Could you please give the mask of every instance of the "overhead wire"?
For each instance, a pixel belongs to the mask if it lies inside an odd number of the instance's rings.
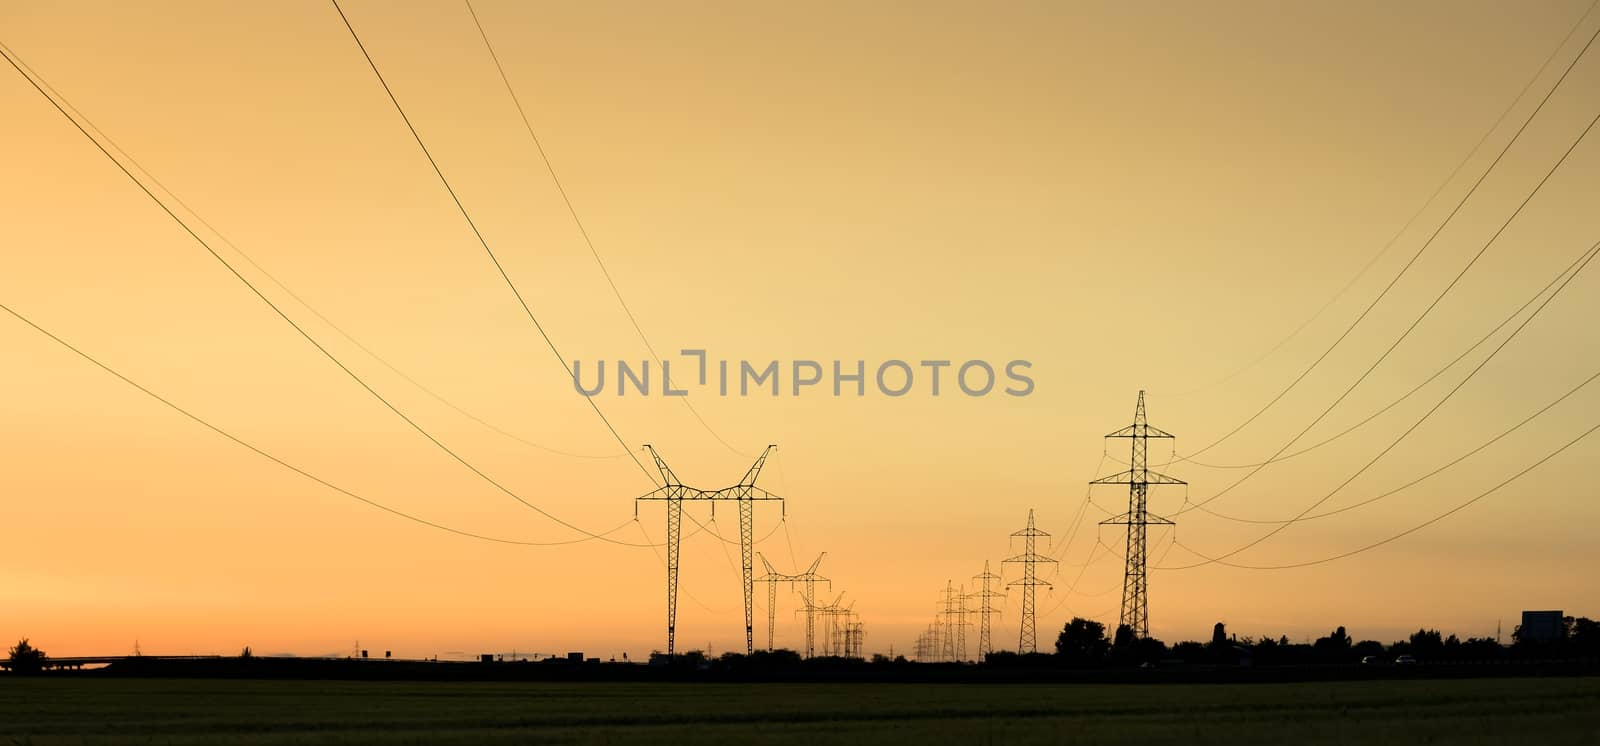
[[[210,233],[224,246],[240,257],[270,283],[333,331],[363,353],[421,392],[472,421],[495,433],[533,448],[563,456],[586,459],[607,459],[623,457],[625,453],[595,454],[578,453],[542,444],[511,432],[466,409],[415,378],[372,349],[308,301],[241,248],[89,118],[36,70],[12,52],[15,62],[88,129],[135,170]],[[12,51],[0,43],[0,48]]]
[[[1263,542],[1301,520],[1344,488],[1390,452],[1426,421],[1470,381],[1535,319],[1544,308],[1592,261],[1596,254],[1591,251],[1583,264],[1571,275],[1548,297],[1504,340],[1464,378],[1417,420],[1360,468],[1292,519],[1275,527],[1260,537],[1222,555],[1219,559],[1227,559]],[[1187,566],[1166,569],[1186,569],[1212,563],[1213,559]],[[1594,121],[1600,121],[1599,114]]]
[[[499,537],[456,528],[395,508],[365,496],[291,463],[218,425],[135,380],[42,326],[8,305],[0,302],[0,308],[27,326],[119,380],[196,423],[232,442],[296,474],[328,489],[382,511],[424,526],[468,538],[501,544],[540,547],[569,545],[590,540],[586,538],[552,541],[532,541]],[[607,536],[626,528],[626,523],[602,533]],[[628,546],[655,546],[648,544],[628,544]]]
[[[1290,392],[1329,356],[1360,324],[1400,281],[1431,246],[1437,238],[1463,208],[1535,119],[1593,44],[1600,32],[1598,28],[1545,95],[1488,166],[1445,218],[1382,290],[1335,340],[1312,363],[1262,407],[1240,424],[1216,440],[1204,447],[1187,455],[1191,457],[1204,453],[1226,441],[1252,423]],[[1441,294],[1389,350],[1393,350],[1445,295]],[[1345,392],[1346,397],[1376,367],[1376,362],[1360,379]],[[1283,449],[1273,455],[1274,459],[1294,443],[1293,439]],[[1484,250],[1480,251],[1468,265],[1469,269]],[[1322,416],[1344,399],[1342,395]],[[1455,285],[1454,280],[1446,289],[1445,294]],[[1377,362],[1381,363],[1387,352]],[[1312,424],[1321,420],[1321,416]]]
[[[477,30],[516,109],[525,129],[575,225],[616,299],[642,343],[665,376],[666,368],[633,311],[624,298],[614,278],[600,255],[586,226],[580,218],[570,194],[557,174],[549,157],[529,118],[471,1],[464,1]],[[749,458],[755,455],[739,451],[727,442],[704,418],[686,396],[678,398],[698,422],[715,440],[732,453]]]
[[[517,301],[569,378],[573,378],[572,368],[541,323],[480,230],[400,103],[337,0],[330,0],[358,48],[393,105],[478,242]],[[656,478],[630,449],[615,427],[600,409],[594,397],[583,397],[608,430],[638,468],[653,484],[657,484]]]
[[[1599,370],[1555,399],[1510,427],[1452,460],[1419,477],[1365,500],[1323,512],[1305,516],[1299,521],[1307,521],[1329,517],[1362,507],[1386,498],[1422,482],[1447,470],[1475,455],[1514,433],[1583,389],[1600,377]],[[1270,525],[1289,523],[1294,519],[1272,520],[1261,520],[1236,517],[1219,513],[1203,506],[1202,511],[1233,522]]]
[[[1284,347],[1324,314],[1333,304],[1343,297],[1385,256],[1436,201],[1443,192],[1480,151],[1492,135],[1528,93],[1600,3],[1595,0],[1572,26],[1518,93],[1424,202],[1405,222],[1402,226],[1361,268],[1353,277],[1310,316],[1287,335],[1253,360],[1212,382],[1193,389],[1170,394],[1160,394],[1164,398],[1181,398],[1214,388],[1228,382],[1259,364]]]
[[[1562,166],[1600,120],[1600,112],[1596,115],[1512,212],[1483,245],[1451,280],[1427,306],[1384,351],[1372,364],[1314,419],[1274,453],[1260,466],[1256,467],[1221,491],[1193,505],[1189,509],[1206,504],[1225,495],[1256,474],[1295,444],[1337,407],[1379,367],[1411,334],[1432,312],[1497,241]],[[1596,37],[1600,37],[1600,29],[1597,30],[1574,63],[1589,49]],[[1540,309],[1559,293],[1559,288],[1541,304]],[[1474,369],[1474,373],[1493,357],[1493,353]],[[1516,335],[1515,330],[1501,345],[1502,346]],[[1561,85],[1559,80],[1551,90],[1551,94]],[[1562,283],[1562,287],[1574,277],[1575,273]],[[1537,315],[1537,309],[1528,319],[1529,321]],[[1568,67],[1567,72],[1571,71],[1572,67]],[[1564,72],[1562,80],[1567,76]],[[1466,380],[1470,380],[1471,373]]]
[[[637,545],[589,531],[569,522],[529,501],[488,474],[444,443],[385,397],[335,355],[289,315],[220,253],[116,157],[57,101],[31,76],[27,74],[8,50],[0,48],[0,54],[43,97],[152,201],[262,302],[317,350],[369,394],[439,449],[499,491],[547,518],[590,539],[626,546]]]
[[[1600,429],[1600,424],[1596,424],[1528,466],[1470,499],[1425,521],[1393,535],[1353,550],[1314,560],[1273,565],[1251,565],[1229,561],[1226,555],[1213,557],[1183,545],[1185,550],[1205,561],[1199,563],[1176,567],[1151,567],[1156,570],[1172,570],[1187,569],[1209,564],[1217,564],[1233,568],[1267,570],[1293,569],[1329,563],[1369,551],[1410,535],[1441,521],[1491,495],[1559,455]]]
[[[1547,283],[1487,332],[1448,363],[1403,394],[1356,423],[1318,442],[1268,461],[1243,464],[1219,464],[1203,462],[1177,455],[1176,460],[1203,467],[1218,469],[1237,469],[1252,468],[1285,461],[1329,444],[1361,428],[1405,401],[1454,367],[1502,330],[1554,287],[1582,262],[1588,252],[1582,252]]]

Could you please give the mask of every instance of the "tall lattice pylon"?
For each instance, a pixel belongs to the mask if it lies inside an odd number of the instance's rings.
[[[738,484],[714,490],[703,490],[682,484],[653,447],[647,444],[647,448],[663,478],[664,485],[636,499],[636,518],[638,501],[662,501],[666,502],[667,586],[667,656],[675,655],[675,632],[683,503],[687,501],[708,501],[714,507],[717,501],[735,501],[739,507],[746,653],[753,653],[753,590],[754,580],[753,557],[753,503],[757,501],[779,501],[782,505],[782,498],[755,486],[755,482],[774,445],[768,445]]]
[[[1023,538],[1023,552],[1002,562],[1007,563],[1018,563],[1022,565],[1023,576],[1007,585],[1022,587],[1021,620],[1018,649],[1019,654],[1037,653],[1036,622],[1036,588],[1040,586],[1051,587],[1050,583],[1038,578],[1037,565],[1041,563],[1057,563],[1056,559],[1036,552],[1036,539],[1050,535],[1035,527],[1034,511],[1030,508],[1025,529],[1011,534],[1013,538]]]
[[[799,583],[803,595],[804,605],[803,610],[810,606],[812,595],[811,590],[816,582],[828,582],[816,573],[826,552],[821,554],[804,573],[792,574],[779,573],[759,551],[756,556],[761,560],[764,570],[764,574],[755,578],[754,582],[768,584],[768,604],[767,645],[766,649],[770,652],[774,649],[776,592],[779,583],[788,583],[792,591]],[[813,629],[813,617],[808,616],[807,639],[807,656],[810,657],[810,648]]]
[[[973,610],[979,617],[979,633],[977,654],[980,660],[993,652],[992,639],[992,618],[999,615],[1003,609],[994,605],[994,598],[1005,598],[1005,593],[996,588],[1001,577],[991,571],[989,561],[985,560],[983,573],[972,578],[979,583],[978,588],[971,596],[976,605]]]
[[[1101,521],[1102,525],[1127,525],[1125,577],[1119,628],[1127,626],[1135,637],[1141,639],[1149,637],[1148,589],[1146,553],[1148,524],[1173,525],[1172,521],[1163,517],[1150,515],[1146,507],[1149,485],[1183,485],[1183,481],[1149,470],[1147,462],[1147,441],[1150,437],[1171,439],[1176,436],[1148,425],[1143,389],[1138,395],[1133,425],[1109,434],[1106,438],[1125,438],[1130,440],[1130,470],[1095,480],[1090,484],[1129,484],[1129,507],[1126,513]]]

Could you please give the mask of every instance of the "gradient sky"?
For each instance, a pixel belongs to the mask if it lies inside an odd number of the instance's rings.
[[[476,9],[615,282],[659,351],[706,347],[714,359],[1030,359],[1033,396],[690,397],[709,424],[743,454],[781,444],[761,482],[789,500],[787,533],[774,510],[758,510],[759,549],[784,570],[827,550],[823,571],[863,616],[869,651],[909,651],[944,588],[1021,549],[1006,542],[1034,508],[1040,528],[1064,538],[1094,476],[1118,471],[1100,436],[1128,424],[1137,390],[1148,389],[1151,418],[1187,454],[1220,438],[1260,408],[1331,344],[1440,224],[1600,22],[1591,14],[1500,127],[1395,244],[1340,294],[1457,167],[1590,6],[1588,2],[849,3],[534,4],[479,0]],[[223,247],[296,321],[440,438],[541,507],[594,531],[626,523],[649,484],[571,386],[453,206],[328,3],[43,3],[0,1],[0,40],[252,259],[364,345],[464,409],[528,441],[600,458],[566,458],[500,435],[434,400],[361,351]],[[651,551],[592,543],[538,549],[476,542],[400,520],[301,478],[186,420],[9,317],[0,317],[1,640],[27,636],[53,654],[230,652],[344,654],[357,644],[407,657],[506,651],[638,656],[662,645],[663,567]],[[473,477],[343,376],[167,217],[7,65],[0,77],[0,301],[173,401],[299,466],[386,504],[462,529],[543,542],[576,537]],[[1600,614],[1591,438],[1441,524],[1353,558],[1299,570],[1153,570],[1151,631],[1165,640],[1204,638],[1218,619],[1241,635],[1317,636],[1342,623],[1358,638],[1396,639],[1421,625],[1486,636],[1528,607]],[[511,276],[569,360],[642,360],[644,349],[569,217],[461,2],[349,2],[344,9]],[[1275,407],[1200,459],[1231,465],[1267,458],[1336,398],[1446,286],[1597,113],[1600,52],[1590,53],[1458,216],[1348,339]],[[1477,339],[1599,238],[1600,135],[1591,136],[1395,354],[1307,437],[1321,441],[1395,399]],[[1582,274],[1452,400],[1325,507],[1345,506],[1408,481],[1484,442],[1599,370],[1600,268]],[[1333,556],[1400,532],[1472,497],[1593,426],[1600,390],[1586,389],[1477,457],[1397,495],[1338,516],[1295,526],[1234,558],[1250,565]],[[1322,497],[1403,432],[1484,356],[1484,350],[1352,436],[1259,473],[1207,507],[1254,520],[1289,518]],[[654,442],[686,483],[720,488],[749,467],[671,399],[607,396],[597,400],[630,446]],[[703,534],[685,541],[680,646],[741,646],[737,552]],[[1041,642],[1074,613],[1115,623],[1122,568],[1086,526],[1064,550],[1054,592],[1039,599]],[[1180,518],[1176,539],[1205,553],[1225,552],[1265,532],[1194,511]],[[1216,494],[1245,472],[1172,463],[1194,501]],[[1086,523],[1126,509],[1126,488],[1096,487]],[[796,597],[780,593],[779,645],[801,645]],[[1167,530],[1151,530],[1157,566],[1193,562]],[[662,510],[652,504],[618,537],[661,540]],[[1016,593],[995,628],[998,645],[1016,643]],[[1154,511],[1180,510],[1185,489],[1155,490]],[[1099,538],[1121,553],[1122,535],[1106,526]],[[716,525],[736,536],[731,505]]]

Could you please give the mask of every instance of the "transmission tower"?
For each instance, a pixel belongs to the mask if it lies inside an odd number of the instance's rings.
[[[1143,389],[1138,395],[1133,425],[1109,434],[1106,438],[1126,438],[1130,440],[1130,470],[1095,480],[1091,484],[1129,484],[1129,507],[1126,513],[1102,521],[1101,525],[1127,525],[1125,577],[1119,628],[1126,625],[1137,639],[1149,638],[1148,594],[1146,553],[1148,524],[1173,525],[1172,521],[1163,517],[1150,515],[1147,510],[1147,493],[1150,485],[1183,485],[1183,481],[1149,470],[1147,462],[1147,439],[1152,438],[1173,439],[1172,435],[1147,424]]]
[[[864,627],[863,622],[859,621],[859,615],[852,614],[852,621],[848,622],[846,642],[847,651],[846,657],[864,659]]]
[[[756,577],[753,582],[768,583],[768,602],[767,649],[770,653],[774,648],[776,592],[779,583],[788,583],[792,591],[798,583],[801,587],[804,604],[803,610],[810,609],[811,589],[817,581],[827,582],[827,579],[819,576],[816,571],[826,553],[822,553],[803,574],[786,574],[777,572],[761,553],[756,553],[763,565],[765,572],[762,576]],[[810,649],[813,618],[808,610],[807,638],[807,656],[810,657]]]
[[[993,605],[993,599],[1005,597],[1005,593],[996,589],[995,585],[1001,579],[999,575],[991,572],[989,563],[986,559],[983,573],[972,578],[980,583],[979,589],[970,596],[978,604],[973,611],[979,616],[979,634],[977,655],[981,660],[993,652],[992,641],[992,617],[1000,614],[1002,609]]]
[[[702,490],[682,484],[651,445],[646,446],[663,478],[664,485],[636,499],[635,512],[637,519],[638,501],[664,501],[666,506],[667,580],[667,656],[675,654],[675,631],[683,502],[688,501],[708,501],[714,513],[716,501],[736,501],[740,516],[740,538],[744,600],[744,614],[747,654],[753,653],[753,505],[755,501],[778,501],[783,504],[781,498],[755,486],[755,482],[770,452],[776,446],[768,445],[738,484],[715,490]]]
[[[945,631],[941,653],[941,660],[956,661],[956,652],[957,635],[956,628],[956,616],[957,612],[956,601],[958,595],[951,581],[947,580],[947,587],[942,592],[941,604],[942,608],[942,619]]]
[[[847,613],[847,608],[840,605],[845,594],[841,593],[832,603],[826,605],[814,607],[814,612],[821,615],[823,619],[823,657],[836,655],[840,652],[836,649],[838,640],[837,633],[837,617],[842,614]]]
[[[1036,568],[1039,563],[1057,563],[1056,559],[1036,553],[1036,539],[1050,535],[1035,528],[1034,513],[1030,508],[1025,529],[1011,534],[1013,538],[1022,538],[1024,543],[1023,553],[1002,561],[1006,563],[1020,563],[1023,568],[1023,577],[1007,585],[1022,587],[1021,621],[1018,650],[1019,654],[1037,653],[1035,622],[1036,608],[1035,599],[1037,586],[1051,587],[1050,583],[1038,578]]]

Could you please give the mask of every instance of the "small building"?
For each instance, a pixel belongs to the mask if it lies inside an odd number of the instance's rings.
[[[1541,643],[1559,641],[1564,635],[1564,613],[1560,610],[1541,610],[1535,611],[1523,610],[1522,621],[1518,637],[1520,641]]]
[[[579,664],[583,663],[585,657],[583,652],[569,652],[567,655],[567,661],[571,663]]]

